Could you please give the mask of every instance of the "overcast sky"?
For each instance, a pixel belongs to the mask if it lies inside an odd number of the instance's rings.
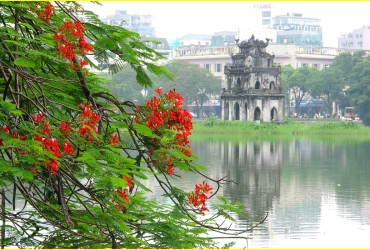
[[[261,23],[260,9],[256,8],[259,4],[271,4],[272,10],[275,14],[292,13],[300,13],[305,17],[320,18],[323,31],[323,45],[326,47],[337,47],[337,40],[340,34],[360,28],[364,25],[370,25],[370,2],[263,2],[174,2],[113,2],[103,1],[101,6],[85,2],[83,4],[85,8],[93,11],[102,18],[115,13],[115,10],[127,10],[129,14],[151,14],[153,26],[156,28],[156,37],[175,38],[180,38],[185,35],[190,33],[211,35],[215,32],[220,31],[240,31],[241,39],[250,38],[250,30]],[[256,37],[256,38],[264,40],[264,37]],[[242,37],[244,33],[248,37]]]

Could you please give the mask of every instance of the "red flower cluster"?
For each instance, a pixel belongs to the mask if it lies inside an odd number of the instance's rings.
[[[58,42],[57,47],[61,56],[70,61],[75,70],[78,70],[80,66],[81,68],[89,64],[86,61],[80,58],[79,64],[81,65],[77,65],[76,60],[76,53],[86,54],[93,50],[90,44],[87,43],[84,37],[84,28],[82,24],[78,21],[73,22],[69,21],[63,23],[63,26],[58,29],[58,33],[53,36],[54,40]]]
[[[210,198],[206,195],[208,195],[212,189],[209,185],[203,181],[203,183],[195,185],[195,191],[190,193],[188,197],[189,203],[189,204],[199,208],[199,210],[204,216],[204,211],[208,211],[208,209],[205,204],[205,202]]]
[[[114,134],[110,134],[110,144],[114,146],[115,147],[119,145],[120,143],[120,142],[117,138],[118,134],[116,133],[112,133]]]
[[[69,123],[67,122],[61,121],[60,126],[62,134],[67,137],[69,136],[69,131],[73,128],[67,124]]]
[[[30,117],[32,118],[34,122],[39,123],[43,121],[44,119],[44,114],[40,113],[37,113],[37,114]]]
[[[47,151],[53,153],[54,156],[58,158],[61,156],[58,140],[54,138],[50,138],[50,134],[51,130],[50,126],[50,122],[45,122],[42,128],[42,132],[44,136],[45,137],[40,137],[39,135],[35,135],[34,138],[35,140],[40,142],[41,143],[43,148]],[[51,159],[50,157],[49,161],[44,162],[49,169],[51,173],[51,174],[56,175],[59,169],[58,162],[56,159]],[[68,142],[69,141],[65,141],[63,145],[63,153],[67,155],[75,153],[72,147]],[[44,114],[37,114],[36,116],[31,118],[35,121],[42,122],[44,118]],[[62,121],[61,124],[61,129],[63,132],[63,125],[66,123]],[[37,173],[34,167],[32,170],[33,173]]]
[[[128,177],[124,176],[120,177],[126,181],[129,188],[132,188],[133,186],[133,182],[132,184],[133,178]]]
[[[38,18],[44,21],[48,24],[50,24],[51,17],[54,16],[53,9],[54,9],[53,5],[49,2],[38,2],[34,3],[31,3],[35,5],[31,6],[30,10],[34,12],[38,15]],[[36,10],[32,7],[35,6],[39,8],[40,9]]]
[[[134,187],[133,186],[133,182],[132,184],[133,178],[127,177],[125,176],[121,176],[121,178],[125,180],[127,183],[127,187],[121,190],[116,190],[115,192],[127,203],[131,202],[130,201],[128,197],[129,192],[130,188]],[[123,204],[119,204],[121,210],[124,211],[125,211],[125,206]]]
[[[97,114],[97,113],[91,110],[91,105],[84,101],[84,103],[77,106],[81,107],[80,108],[82,112],[80,113],[79,118],[81,121],[81,125],[79,129],[79,134],[83,137],[87,139],[91,142],[93,142],[94,138],[93,133],[98,134],[97,128],[97,124],[101,119]]]
[[[128,190],[126,189],[122,190],[124,191],[120,190],[116,190],[115,192],[127,203],[131,202],[130,201],[128,197]],[[120,203],[119,205],[121,210],[121,211],[125,211],[125,207],[124,205]]]
[[[162,89],[159,88],[154,90],[159,96],[160,98],[154,97],[149,101],[147,101],[143,110],[146,115],[146,120],[142,121],[139,116],[135,116],[135,121],[139,123],[141,122],[145,122],[146,126],[150,128],[155,135],[161,135],[166,128],[176,132],[175,138],[176,144],[171,146],[176,148],[189,157],[191,155],[190,144],[188,137],[191,133],[192,125],[192,118],[189,112],[181,108],[183,98],[180,94],[176,93],[175,89],[171,90],[167,93],[162,94]],[[173,157],[169,157],[163,156],[160,162],[165,163],[165,169],[169,175],[173,175],[174,171],[174,166],[172,163]],[[152,141],[155,145],[156,140]]]

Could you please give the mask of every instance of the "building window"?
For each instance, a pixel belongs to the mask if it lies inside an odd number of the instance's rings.
[[[362,46],[362,42],[358,42],[358,45],[361,46]]]
[[[159,49],[163,49],[164,48],[164,44],[163,43],[159,43],[158,45],[157,43],[157,48]]]
[[[205,64],[205,68],[209,71],[211,70],[211,64]]]
[[[318,68],[318,64],[314,64],[312,65],[314,68]]]
[[[270,19],[262,19],[262,25],[270,25],[271,21]]]
[[[307,64],[306,63],[302,63],[302,66],[307,66]]]
[[[215,72],[221,72],[221,64],[215,64]]]
[[[356,34],[356,38],[359,38],[359,34]]]
[[[271,17],[271,11],[262,11],[262,17]]]

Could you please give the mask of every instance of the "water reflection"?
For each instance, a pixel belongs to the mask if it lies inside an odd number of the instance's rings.
[[[274,197],[280,196],[280,179],[282,162],[282,147],[281,142],[274,142],[267,141],[263,142],[227,142],[223,144],[223,153],[221,157],[222,163],[222,171],[227,175],[229,180],[233,180],[237,183],[226,186],[224,190],[224,195],[237,201],[245,205],[245,211],[251,221],[248,224],[259,221],[271,208]]]
[[[223,195],[244,204],[248,219],[239,218],[237,227],[247,227],[261,219],[269,211],[269,216],[266,222],[251,232],[250,247],[370,247],[370,188],[369,184],[370,174],[370,167],[367,162],[370,142],[351,141],[340,141],[327,138],[296,138],[288,140],[249,140],[241,138],[233,139],[222,137],[216,137],[204,139],[194,137],[192,141],[192,147],[195,153],[199,155],[202,163],[209,166],[209,176],[226,176],[237,183],[224,187]]]

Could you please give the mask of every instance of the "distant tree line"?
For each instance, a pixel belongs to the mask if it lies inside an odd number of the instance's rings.
[[[309,96],[315,99],[320,99],[324,101],[326,110],[328,114],[332,114],[332,104],[334,100],[338,104],[340,109],[350,106],[355,107],[355,111],[359,116],[365,125],[370,125],[370,57],[366,56],[364,51],[359,51],[352,53],[343,53],[337,56],[329,67],[319,70],[317,68],[305,66],[295,69],[291,66],[282,66],[282,83],[286,93],[290,92],[293,96],[295,100],[295,106],[297,109],[304,98]]]

